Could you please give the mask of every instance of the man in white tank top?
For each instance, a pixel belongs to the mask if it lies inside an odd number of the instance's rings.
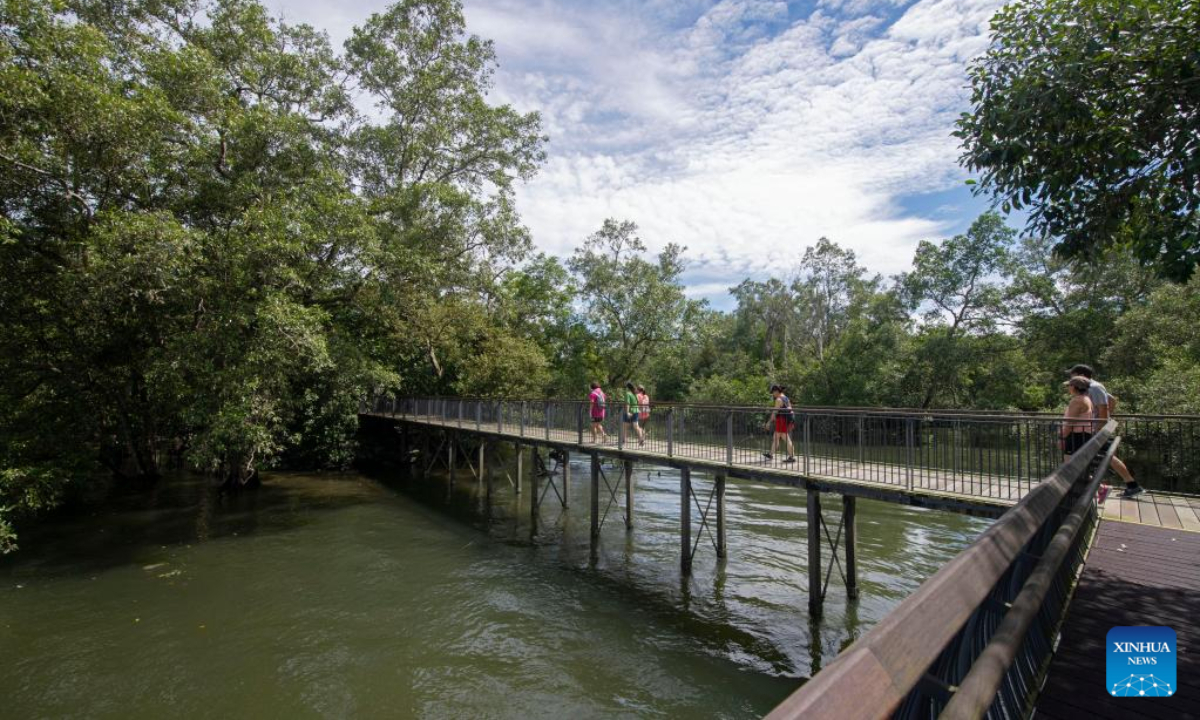
[[[1090,382],[1088,393],[1093,405],[1093,415],[1096,420],[1096,431],[1111,417],[1112,410],[1115,409],[1116,399],[1108,393],[1104,385],[1093,379],[1094,371],[1089,365],[1079,364],[1070,369],[1070,377],[1083,377]],[[1125,483],[1125,489],[1121,497],[1131,498],[1136,497],[1146,491],[1135,481],[1127,467],[1115,454],[1109,465]]]

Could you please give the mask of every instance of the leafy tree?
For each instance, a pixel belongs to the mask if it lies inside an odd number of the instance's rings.
[[[679,337],[699,308],[699,304],[686,299],[678,279],[684,268],[681,245],[667,244],[654,263],[643,258],[646,248],[636,233],[638,229],[633,222],[607,219],[599,231],[590,236],[568,261],[568,266],[576,277],[587,323],[593,336],[600,367],[609,385],[635,378],[658,352]]]
[[[485,100],[495,62],[491,44],[466,34],[460,5],[450,0],[404,0],[367,20],[338,55],[320,32],[272,19],[255,0],[132,2],[13,0],[0,8],[0,261],[6,282],[0,285],[0,407],[0,521],[57,503],[73,487],[90,485],[101,467],[126,482],[155,478],[167,453],[238,485],[285,458],[319,464],[347,462],[356,401],[368,387],[408,385],[415,362],[412,319],[454,309],[480,319],[462,343],[453,381],[465,390],[501,392],[512,377],[538,378],[545,365],[525,341],[492,324],[486,301],[500,276],[526,253],[530,241],[512,206],[512,188],[543,159],[538,118]],[[500,369],[480,360],[485,339],[506,345],[520,362]],[[376,108],[368,117],[355,111],[348,86]]]
[[[980,174],[981,189],[994,193],[1006,208],[1028,208],[1030,229],[1036,234],[1059,238],[1058,250],[1073,257],[1094,257],[1099,248],[1129,245],[1142,263],[1152,263],[1170,278],[1187,279],[1200,257],[1200,132],[1200,57],[1196,52],[1197,11],[1194,3],[1180,0],[1021,0],[1000,10],[991,20],[992,46],[970,69],[973,111],[962,116],[957,134],[964,142],[963,164]]]
[[[913,385],[922,388],[919,403],[920,407],[930,407],[940,393],[954,393],[957,386],[957,368],[971,362],[977,344],[963,342],[964,337],[995,334],[1004,313],[1004,281],[1011,273],[1011,247],[1016,234],[996,213],[986,213],[975,220],[966,234],[954,236],[937,244],[922,240],[916,251],[913,270],[899,277],[898,282],[913,309],[923,310],[924,321],[920,346],[909,374]]]

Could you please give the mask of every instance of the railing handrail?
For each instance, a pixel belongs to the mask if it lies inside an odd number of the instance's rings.
[[[1082,480],[1089,466],[1115,434],[1116,420],[1110,420],[1089,442],[980,535],[976,541],[940,569],[874,627],[769,714],[768,719],[890,717],[921,684],[927,672],[993,592],[998,582],[1012,567],[1034,536],[1053,520],[1074,485]]]
[[[793,410],[799,413],[808,413],[888,415],[899,417],[953,417],[963,419],[994,419],[998,421],[1010,419],[1047,418],[1061,419],[1062,412],[1045,411],[995,410],[951,408],[914,408],[875,406],[839,406],[793,405]],[[540,402],[588,404],[588,399],[467,396],[413,395],[405,398],[421,400],[451,400],[499,402]],[[655,408],[677,407],[715,410],[768,411],[772,409],[768,404],[758,405],[723,404],[710,402],[662,401],[651,398],[650,405]],[[1200,422],[1200,415],[1176,414],[1145,414],[1120,412],[1116,417],[1123,421],[1168,420],[1183,420]],[[624,405],[624,398],[611,397],[606,401],[611,405]]]

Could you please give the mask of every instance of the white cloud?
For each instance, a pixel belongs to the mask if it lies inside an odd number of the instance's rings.
[[[468,30],[495,40],[500,64],[494,98],[541,114],[550,140],[548,162],[536,178],[518,191],[518,204],[538,246],[565,256],[609,216],[636,221],[652,250],[672,241],[688,245],[692,265],[708,278],[699,292],[722,292],[746,275],[796,261],[805,247],[824,235],[855,250],[869,270],[893,274],[908,268],[916,242],[963,227],[971,220],[933,208],[921,217],[905,211],[901,197],[945,190],[962,181],[952,122],[966,106],[965,62],[987,47],[987,22],[1001,0],[822,0],[807,17],[790,16],[786,3],[761,0],[674,3],[606,0],[586,4],[537,0],[467,0]],[[301,0],[286,3],[289,16],[321,26],[328,6]],[[337,10],[338,27],[350,10],[352,3]],[[383,5],[362,6],[357,21]]]

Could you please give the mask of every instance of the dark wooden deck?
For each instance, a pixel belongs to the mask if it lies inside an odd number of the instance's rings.
[[[1057,720],[1092,719],[1163,719],[1200,718],[1200,533],[1105,520],[1100,526],[1063,627],[1061,641],[1038,703],[1035,717]],[[1177,665],[1178,693],[1168,698],[1113,698],[1106,691],[1106,634],[1113,626],[1166,625],[1176,630],[1178,641]]]

